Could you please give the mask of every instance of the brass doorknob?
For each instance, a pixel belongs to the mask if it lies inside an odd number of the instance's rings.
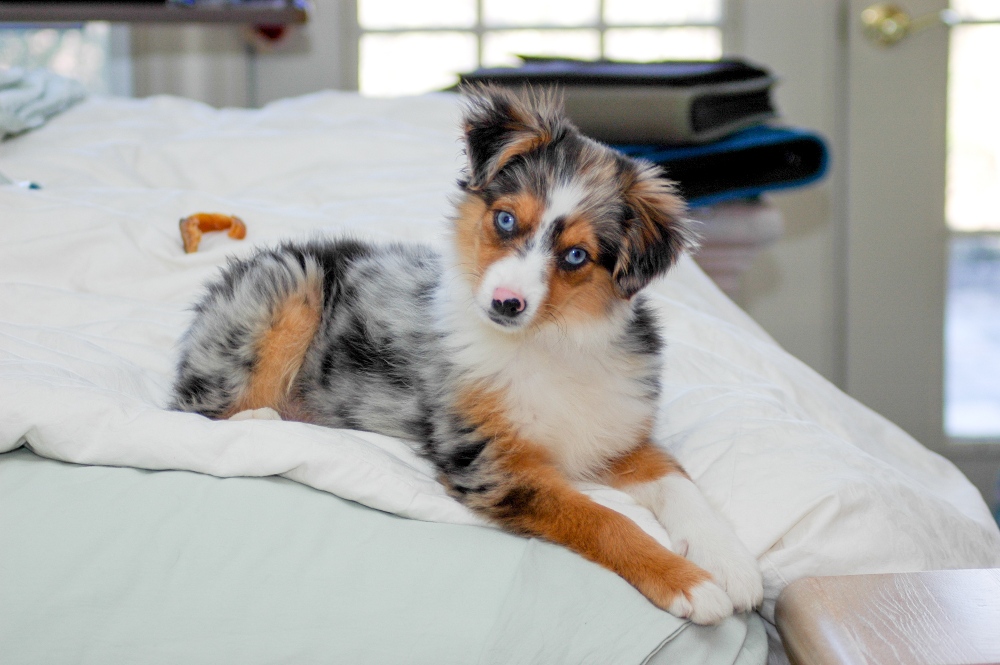
[[[883,46],[892,46],[908,36],[938,24],[943,24],[949,26],[955,25],[961,21],[955,11],[946,9],[934,14],[929,14],[913,19],[903,8],[891,3],[876,3],[863,10],[860,17],[863,31],[866,37],[873,42]]]

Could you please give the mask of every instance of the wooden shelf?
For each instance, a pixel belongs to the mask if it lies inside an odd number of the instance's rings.
[[[158,2],[0,2],[0,22],[17,23],[77,23],[87,21],[104,21],[130,23],[218,23],[267,25],[304,24],[308,18],[308,3],[304,0],[254,0],[238,4],[214,4],[185,5],[178,3]]]

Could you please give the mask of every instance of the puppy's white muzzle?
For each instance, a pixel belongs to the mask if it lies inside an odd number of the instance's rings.
[[[525,255],[510,255],[493,263],[487,270],[476,293],[476,301],[481,311],[490,322],[505,330],[515,330],[528,325],[534,318],[548,293],[549,262],[542,252],[532,251]]]

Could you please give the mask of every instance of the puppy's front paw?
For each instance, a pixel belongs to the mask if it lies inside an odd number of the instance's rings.
[[[691,480],[678,474],[672,474],[661,479],[657,485],[649,485],[658,493],[648,496],[640,492],[638,496],[653,505],[655,514],[685,557],[711,574],[715,582],[728,593],[736,610],[740,612],[748,611],[760,605],[763,599],[762,575],[756,560],[747,550],[729,524],[711,507]]]
[[[710,573],[717,584],[725,590],[737,612],[751,611],[763,602],[763,583],[761,571],[756,560],[746,550],[733,534],[730,538],[701,538],[689,539],[687,558]]]
[[[649,556],[641,566],[624,566],[619,573],[629,581],[656,606],[680,618],[688,619],[697,624],[714,624],[731,615],[734,609],[732,601],[725,591],[712,579],[708,571],[697,566],[690,560],[656,546],[647,551]]]
[[[704,581],[686,592],[678,593],[673,601],[666,610],[677,617],[690,619],[693,623],[705,625],[715,624],[732,614],[734,610],[734,606],[728,594],[711,581]]]

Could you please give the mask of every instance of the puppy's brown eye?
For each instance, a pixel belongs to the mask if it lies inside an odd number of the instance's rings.
[[[495,213],[494,219],[494,223],[501,236],[509,236],[513,234],[516,228],[516,219],[512,213],[501,210]]]

